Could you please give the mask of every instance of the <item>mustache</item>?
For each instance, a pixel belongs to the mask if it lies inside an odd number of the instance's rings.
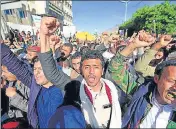
[[[89,78],[95,78],[97,76],[93,75],[88,75]]]

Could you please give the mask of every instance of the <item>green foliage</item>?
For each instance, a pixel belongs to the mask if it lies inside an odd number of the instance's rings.
[[[175,32],[176,32],[176,5],[174,4],[170,4],[170,2],[168,1],[166,1],[161,4],[150,7],[151,6],[144,6],[144,7],[139,9],[133,14],[132,18],[127,21],[120,26],[120,29],[127,29],[130,31],[138,31],[144,28],[149,31],[153,30],[154,32],[156,29],[157,33],[163,33],[163,32],[171,34]]]

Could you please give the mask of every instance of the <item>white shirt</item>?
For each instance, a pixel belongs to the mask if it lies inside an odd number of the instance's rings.
[[[108,97],[106,93],[106,90],[105,85],[106,84],[102,83],[102,90],[101,88],[100,92],[95,92],[91,90],[92,89],[87,86],[92,95],[93,101],[93,105],[95,113],[102,125],[107,126],[108,121],[110,117],[110,112],[111,108],[110,107],[105,109],[102,107],[105,105],[110,104]]]
[[[71,73],[72,69],[70,67],[66,68],[62,67],[62,71],[69,76],[71,75]]]
[[[162,105],[158,103],[155,97],[155,93],[154,96],[152,98],[152,102],[150,102],[154,105],[153,106],[149,112],[146,117],[143,121],[140,126],[140,128],[166,128],[168,124],[168,122],[172,114],[173,110],[173,108],[169,105]]]
[[[103,57],[109,60],[111,60],[112,56],[113,58],[114,56],[115,55],[107,51],[106,50],[103,54],[102,53]]]

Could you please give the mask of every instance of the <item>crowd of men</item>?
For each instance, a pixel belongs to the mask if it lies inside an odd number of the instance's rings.
[[[58,29],[59,24],[55,18],[51,17],[43,17],[41,23],[40,30],[35,39],[35,44],[30,32],[16,32],[17,36],[7,36],[5,40],[1,41],[1,68],[2,72],[1,81],[1,127],[5,129],[8,128],[176,128],[176,43],[171,35],[161,35],[157,36],[142,30],[134,34],[127,40],[121,40],[118,34],[114,33],[110,34],[106,33],[102,33],[101,40],[95,43],[85,43],[75,42],[63,43],[62,38],[53,33]]]

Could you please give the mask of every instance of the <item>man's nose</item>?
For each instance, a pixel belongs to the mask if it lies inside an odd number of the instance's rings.
[[[94,73],[94,68],[92,67],[90,67],[89,73]]]

